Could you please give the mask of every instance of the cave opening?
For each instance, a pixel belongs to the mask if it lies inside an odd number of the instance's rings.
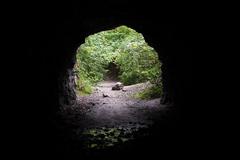
[[[93,93],[94,88],[99,82],[104,81],[109,81],[117,83],[116,86],[112,86],[114,90],[122,90],[123,85],[132,85],[140,83],[145,83],[149,82],[152,86],[146,92],[146,96],[150,96],[160,97],[162,92],[161,75],[161,63],[159,60],[158,54],[145,40],[142,34],[129,27],[122,25],[113,29],[99,32],[89,36],[85,38],[85,43],[81,44],[77,50],[76,55],[76,62],[74,67],[74,71],[76,74],[75,81],[78,95],[88,95]],[[149,94],[153,94],[154,93],[150,93],[157,89],[156,95],[147,95]],[[121,84],[122,86],[120,89],[117,84]],[[148,98],[146,97],[140,97],[143,98]]]
[[[149,135],[150,129],[166,106],[159,103],[162,94],[161,67],[161,62],[156,51],[146,42],[142,34],[126,26],[120,26],[113,29],[99,32],[85,38],[85,42],[79,46],[76,52],[76,59],[75,64],[72,70],[73,74],[68,74],[67,78],[72,79],[65,83],[69,86],[68,90],[72,90],[76,96],[75,100],[73,104],[63,105],[62,117],[67,120],[68,125],[75,125],[76,127],[72,136],[77,141],[79,141],[79,148],[93,152],[111,149],[117,147],[127,145],[135,140]]]
[[[157,52],[162,63],[161,69],[162,73],[163,95],[160,100],[164,102],[174,100],[174,105],[161,115],[147,108],[139,107],[140,110],[147,110],[157,115],[156,125],[151,129],[147,129],[151,135],[146,138],[130,143],[124,139],[116,141],[128,146],[121,150],[117,147],[113,154],[110,143],[109,150],[104,153],[115,155],[110,159],[114,159],[118,157],[127,158],[132,155],[134,159],[146,156],[151,159],[158,157],[162,157],[162,153],[168,156],[178,154],[180,150],[187,154],[189,149],[194,149],[192,143],[185,148],[186,141],[188,140],[194,143],[195,135],[188,137],[193,132],[192,127],[197,126],[191,118],[196,116],[192,109],[201,109],[192,102],[193,91],[191,90],[192,60],[192,46],[196,43],[195,38],[197,30],[195,24],[191,21],[197,18],[193,13],[178,6],[169,10],[163,5],[156,3],[146,2],[139,6],[140,2],[129,4],[130,2],[107,1],[106,3],[99,2],[98,4],[88,1],[89,5],[84,5],[82,0],[74,4],[66,3],[55,3],[51,5],[43,3],[36,5],[32,4],[24,9],[18,7],[24,14],[16,14],[22,22],[18,32],[22,32],[19,37],[21,42],[26,39],[22,45],[24,53],[18,55],[24,55],[23,61],[19,61],[25,68],[18,68],[19,74],[17,85],[12,86],[20,86],[21,90],[17,90],[17,96],[12,96],[9,102],[18,97],[20,101],[15,100],[16,104],[14,108],[8,107],[11,111],[7,116],[11,119],[5,119],[6,122],[14,118],[13,125],[6,125],[13,130],[11,139],[15,137],[20,140],[17,148],[14,143],[11,148],[11,152],[16,149],[21,155],[27,156],[31,154],[45,157],[51,155],[56,159],[56,157],[70,159],[73,157],[84,159],[81,155],[84,151],[81,147],[83,136],[83,132],[84,126],[89,127],[100,119],[92,118],[93,113],[90,108],[96,107],[99,102],[90,101],[91,96],[84,96],[90,99],[78,99],[78,97],[75,80],[74,65],[76,62],[76,50],[80,44],[84,44],[84,38],[91,34],[124,24],[143,34],[145,39]],[[101,132],[104,128],[99,125],[98,129],[85,131],[85,135],[95,135],[100,138],[104,136]],[[118,135],[122,126],[116,126],[119,128],[109,127],[105,127],[108,138],[113,137],[108,135],[114,134]],[[110,125],[121,118],[112,119],[109,114],[115,110],[109,110],[108,114],[101,116],[101,121],[107,123],[107,117],[111,118]],[[84,145],[91,147],[95,150],[99,147],[98,143],[88,143]],[[125,110],[116,110],[115,114],[126,113]],[[131,126],[140,126],[133,121]],[[146,133],[141,131],[136,133],[142,135]],[[20,107],[18,103],[24,101],[23,105]],[[101,94],[101,99],[107,100],[109,97],[104,98]],[[17,111],[17,114],[12,115],[13,110]],[[137,114],[134,120],[139,119]],[[99,114],[104,112],[104,107]],[[12,62],[6,58],[6,62]],[[22,147],[24,143],[28,147]],[[118,94],[120,91],[113,91]],[[182,11],[187,14],[181,14]],[[119,144],[114,142],[115,146]],[[127,94],[128,92],[121,91]]]

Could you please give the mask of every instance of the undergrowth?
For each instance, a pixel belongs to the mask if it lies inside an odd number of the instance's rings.
[[[152,87],[147,88],[143,91],[135,94],[133,97],[137,99],[147,100],[149,99],[160,98],[162,94],[162,88],[161,86],[153,85],[155,86],[150,86]]]
[[[159,77],[161,77],[161,62],[159,61],[157,52],[145,42],[143,35],[130,28],[126,26],[121,26],[114,29],[100,32],[89,36],[85,39],[85,43],[81,45],[77,50],[76,58],[77,60],[74,69],[78,78],[76,82],[78,93],[82,95],[90,94],[94,90],[91,88],[104,79],[108,70],[109,63],[113,63],[116,64],[120,71],[119,76],[120,81],[125,85],[130,85],[149,81],[154,84]],[[159,93],[161,88],[153,88],[152,90],[146,91],[138,96],[143,97],[147,97],[146,94],[150,94],[151,98],[155,92]]]

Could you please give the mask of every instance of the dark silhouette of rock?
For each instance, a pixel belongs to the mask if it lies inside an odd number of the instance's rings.
[[[122,89],[123,92],[127,92],[127,90],[126,89]]]
[[[106,98],[104,97],[109,97],[109,95],[103,93],[103,97]]]

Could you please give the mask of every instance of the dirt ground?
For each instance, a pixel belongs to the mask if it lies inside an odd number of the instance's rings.
[[[160,98],[148,100],[141,100],[133,98],[134,94],[139,92],[152,85],[149,83],[141,83],[128,86],[124,86],[123,90],[112,90],[112,88],[116,83],[116,81],[103,81],[96,86],[93,93],[88,96],[78,96],[77,104],[70,106],[65,106],[59,114],[61,117],[63,125],[59,125],[59,130],[66,130],[68,127],[68,138],[71,137],[70,141],[81,144],[81,145],[76,148],[83,148],[89,150],[97,150],[117,146],[147,134],[147,129],[151,127],[156,119],[158,119],[161,112],[167,107],[160,104]]]

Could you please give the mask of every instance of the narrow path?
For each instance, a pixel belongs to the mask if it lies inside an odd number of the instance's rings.
[[[107,127],[120,126],[118,125],[125,126],[130,126],[130,124],[141,124],[144,126],[149,125],[153,122],[150,119],[154,117],[151,113],[161,109],[160,104],[160,100],[156,99],[147,101],[145,100],[137,100],[132,97],[135,93],[139,92],[149,86],[151,85],[147,83],[143,83],[130,86],[125,86],[124,91],[120,90],[121,91],[112,90],[112,86],[117,82],[111,81],[105,81],[98,84],[93,94],[87,97],[78,97],[80,104],[90,107],[91,111],[87,113],[88,119],[89,120],[82,122],[88,125],[85,127],[103,127],[103,126]],[[104,97],[104,95],[108,97]]]
[[[124,86],[124,90],[112,90],[112,87],[115,85],[116,81],[103,81],[96,86],[93,93],[88,96],[78,96],[78,100],[76,104],[72,106],[66,106],[62,113],[62,117],[64,117],[64,122],[68,125],[66,126],[71,126],[71,135],[72,139],[82,141],[80,142],[90,148],[103,148],[113,146],[117,144],[133,139],[135,137],[132,135],[143,129],[148,129],[154,122],[154,120],[159,118],[159,113],[166,107],[160,104],[160,98],[149,100],[142,100],[134,99],[133,95],[152,85],[149,83],[141,83],[134,85],[128,86]],[[82,142],[83,138],[86,142]]]

